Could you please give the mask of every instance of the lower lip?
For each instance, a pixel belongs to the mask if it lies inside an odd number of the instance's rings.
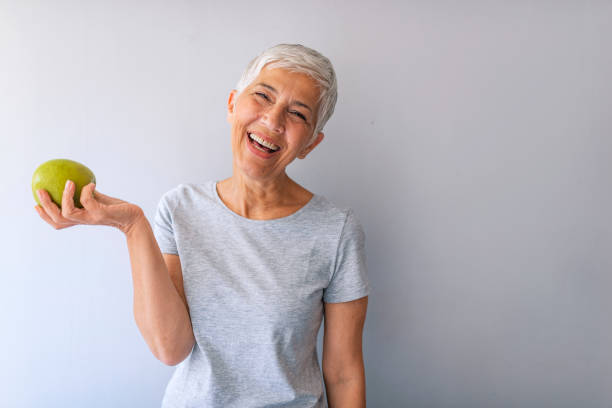
[[[257,149],[253,144],[254,142],[253,143],[247,134],[246,138],[246,142],[249,149],[252,152],[256,155],[262,158],[267,159],[268,159],[274,156],[274,154],[278,152],[278,150],[273,153],[268,153]]]

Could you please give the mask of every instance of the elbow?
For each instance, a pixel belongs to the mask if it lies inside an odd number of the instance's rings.
[[[324,359],[322,369],[324,380],[327,384],[343,384],[350,383],[354,381],[365,382],[365,370],[362,357],[354,360],[341,362],[330,363]]]
[[[195,339],[192,332],[190,337],[181,341],[176,341],[169,343],[167,341],[162,344],[158,344],[153,353],[158,360],[168,366],[176,366],[182,362],[190,355],[195,344]]]
[[[179,364],[185,360],[191,353],[193,347],[193,343],[189,348],[185,347],[181,350],[162,349],[154,353],[155,357],[164,364],[168,366],[175,366]]]
[[[183,329],[172,329],[163,334],[157,334],[160,330],[153,331],[137,319],[135,320],[142,334],[144,339],[153,355],[161,362],[168,366],[174,366],[179,364],[189,356],[195,344],[195,336],[192,329],[191,324]]]
[[[155,357],[159,358],[157,359],[167,366],[175,366],[179,364],[183,361],[185,360],[186,356],[184,357],[163,354]]]

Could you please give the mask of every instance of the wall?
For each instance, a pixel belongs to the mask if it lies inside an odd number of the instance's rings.
[[[4,407],[157,407],[172,370],[153,358],[133,321],[130,265],[123,234],[108,227],[79,226],[56,232],[37,216],[29,186],[34,168],[48,159],[61,157],[79,160],[95,170],[99,191],[140,205],[151,220],[161,194],[180,183],[227,178],[231,173],[231,153],[225,113],[226,98],[249,60],[264,49],[279,42],[302,43],[319,50],[333,61],[339,78],[339,100],[322,144],[306,160],[293,163],[287,173],[303,185],[340,205],[353,207],[366,229],[369,275],[373,287],[364,336],[369,407],[612,407],[612,302],[611,139],[612,5],[604,1],[432,2],[211,2],[5,1],[0,1],[0,164],[3,224],[0,306],[2,364],[0,386]]]

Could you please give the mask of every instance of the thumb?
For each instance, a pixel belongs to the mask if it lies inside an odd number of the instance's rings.
[[[102,193],[98,191],[94,191],[94,198],[101,203],[106,205],[122,203],[123,201],[119,199],[103,194]]]
[[[89,211],[96,209],[99,205],[99,204],[94,196],[95,184],[90,182],[88,185],[84,186],[81,190],[80,197],[79,199],[84,208]]]

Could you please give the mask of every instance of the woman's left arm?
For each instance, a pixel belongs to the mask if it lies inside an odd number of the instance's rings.
[[[324,303],[325,311],[322,367],[329,408],[340,408],[344,407],[359,408],[366,406],[365,389],[365,375],[362,351],[362,336],[366,313],[368,300],[367,296],[356,300],[340,303]]]

